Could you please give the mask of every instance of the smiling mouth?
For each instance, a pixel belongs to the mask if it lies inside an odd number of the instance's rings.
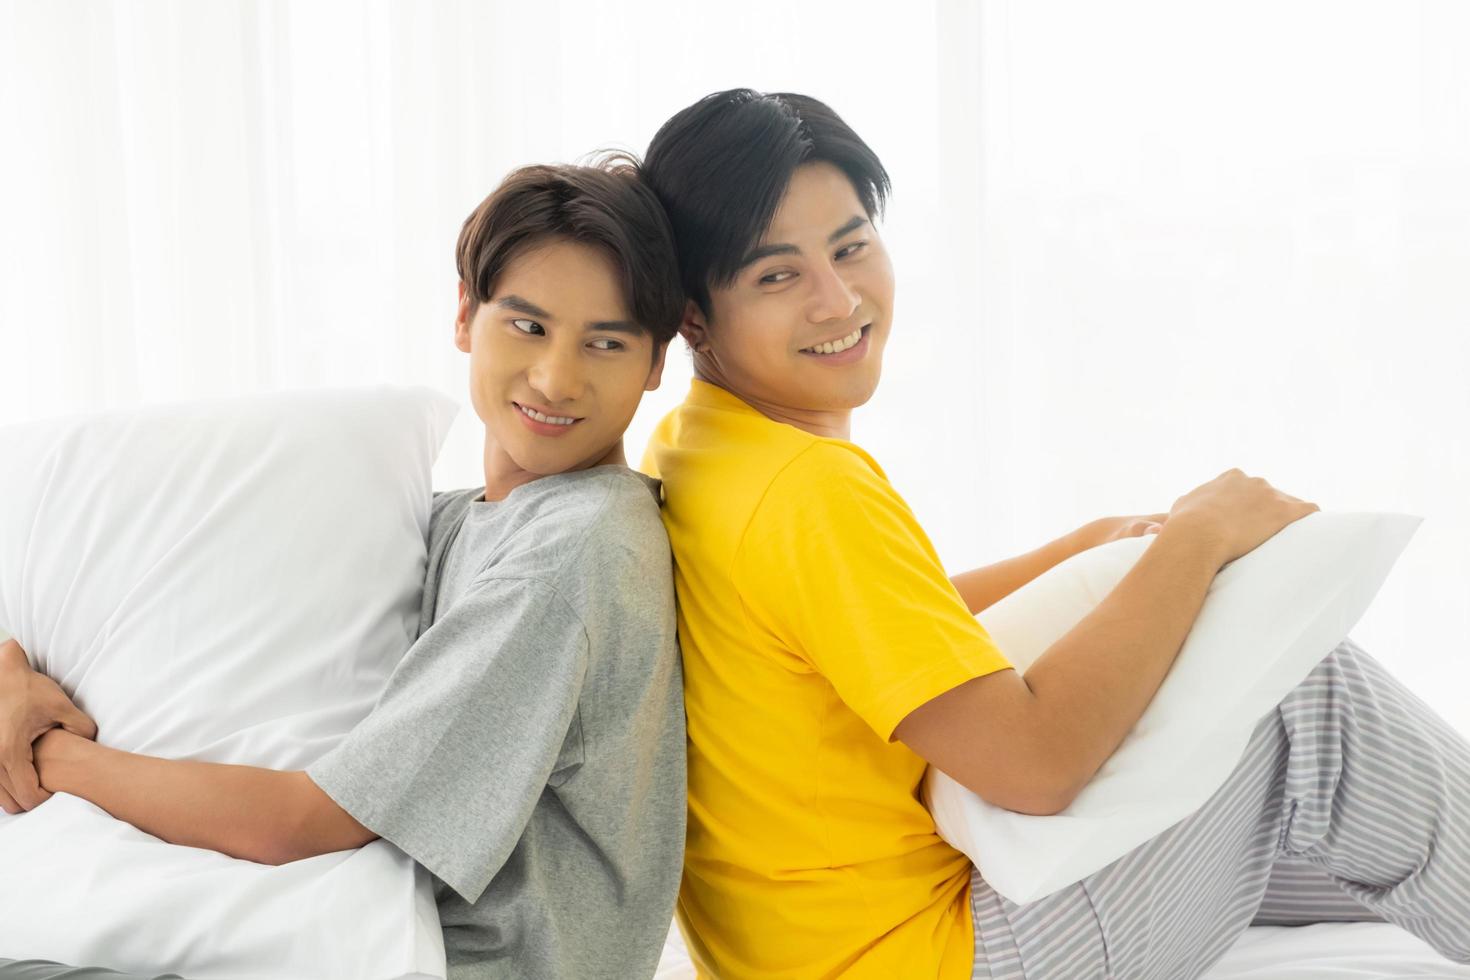
[[[843,337],[801,349],[800,352],[819,356],[840,353],[857,345],[872,325],[869,323]]]
[[[511,403],[524,415],[532,420],[546,424],[569,426],[583,419],[574,417],[548,415],[516,402]]]

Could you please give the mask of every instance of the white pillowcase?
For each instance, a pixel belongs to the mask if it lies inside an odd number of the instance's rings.
[[[432,464],[457,409],[453,401],[427,389],[382,388],[274,394],[0,427],[0,454],[6,473],[0,512],[0,626],[97,721],[102,744],[145,754],[298,770],[307,768],[367,715],[417,632],[426,559]],[[264,977],[325,978],[445,974],[443,945],[429,875],[385,841],[276,868],[165,843],[62,793],[29,813],[0,817],[0,948],[4,954],[134,971],[174,971],[192,979]]]
[[[926,774],[923,794],[942,837],[969,857],[996,892],[1019,904],[1039,899],[1088,876],[1195,812],[1226,781],[1256,724],[1342,640],[1364,612],[1422,519],[1406,515],[1315,512],[1294,523],[1216,575],[1201,611],[1167,677],[1133,730],[1069,807],[1057,816],[1026,815],[994,807],[932,766]],[[977,616],[1004,655],[1022,672],[1105,598],[1155,539],[1148,536],[1115,541],[1072,557]]]

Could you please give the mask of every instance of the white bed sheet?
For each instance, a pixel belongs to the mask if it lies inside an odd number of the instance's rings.
[[[1450,963],[1419,939],[1391,924],[1375,922],[1325,923],[1296,927],[1263,926],[1248,928],[1223,959],[1205,974],[1205,980],[1402,980],[1470,980],[1470,966]],[[655,980],[693,980],[695,973],[676,927],[671,930]]]

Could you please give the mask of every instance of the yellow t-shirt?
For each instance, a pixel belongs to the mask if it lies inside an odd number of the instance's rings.
[[[966,857],[943,841],[918,796],[925,762],[891,736],[912,709],[972,678],[1011,666],[969,612],[912,512],[871,457],[850,441],[816,436],[767,418],[725,390],[696,379],[685,402],[659,423],[642,467],[663,480],[664,518],[673,547],[689,738],[689,823],[678,917],[700,975],[722,978],[969,978],[973,945]]]

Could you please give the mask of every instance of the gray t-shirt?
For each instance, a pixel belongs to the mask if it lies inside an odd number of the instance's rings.
[[[372,714],[308,771],[309,777],[364,826],[396,845],[433,874],[452,980],[652,977],[669,926],[679,881],[685,832],[685,730],[669,544],[658,513],[658,482],[624,467],[608,465],[537,479],[490,503],[479,489],[435,494],[419,637],[396,670]]]

